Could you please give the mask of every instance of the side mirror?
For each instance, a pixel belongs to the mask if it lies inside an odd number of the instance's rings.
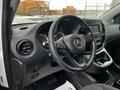
[[[114,19],[114,23],[116,24],[120,24],[120,14],[119,14],[115,16]]]

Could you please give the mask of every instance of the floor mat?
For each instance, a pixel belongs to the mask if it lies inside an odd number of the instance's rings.
[[[55,89],[53,90],[77,90],[75,88],[70,82],[66,81],[66,83],[62,85]]]

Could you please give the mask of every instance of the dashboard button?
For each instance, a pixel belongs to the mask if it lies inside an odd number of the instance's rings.
[[[30,77],[33,79],[39,76],[39,73],[35,73],[37,74],[34,74]]]
[[[32,72],[35,73],[39,71],[40,69],[40,65],[36,65],[33,69]]]

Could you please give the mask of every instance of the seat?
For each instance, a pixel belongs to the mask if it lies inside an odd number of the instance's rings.
[[[82,90],[120,90],[120,89],[115,88],[104,84],[94,84],[87,86],[81,89]]]

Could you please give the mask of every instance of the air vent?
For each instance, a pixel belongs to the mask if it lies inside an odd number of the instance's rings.
[[[20,30],[24,30],[28,29],[28,27],[21,27]]]
[[[17,45],[17,50],[19,54],[23,55],[27,55],[31,54],[31,53],[33,50],[33,43],[29,40],[24,40],[20,41]]]

